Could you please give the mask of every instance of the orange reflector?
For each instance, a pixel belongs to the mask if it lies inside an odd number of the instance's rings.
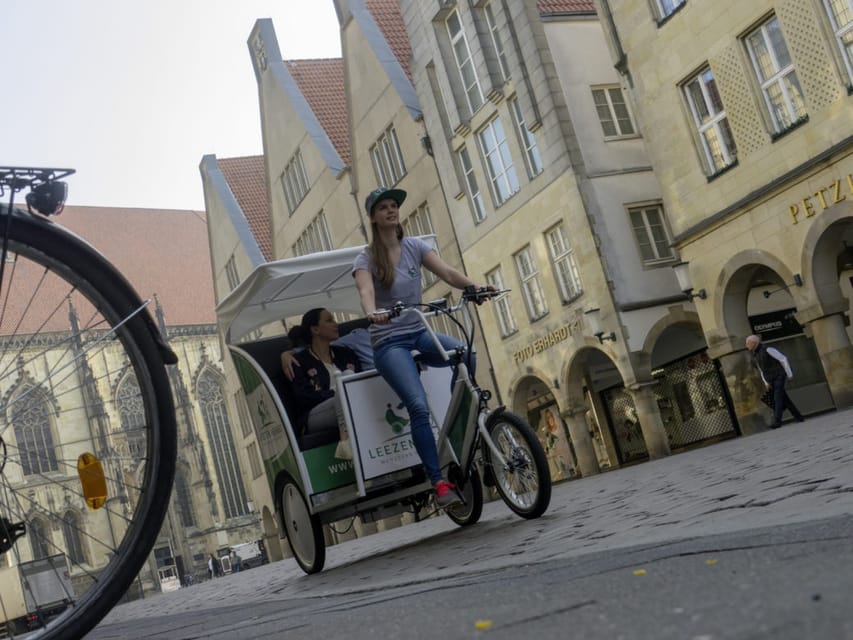
[[[84,453],[79,456],[77,466],[83,494],[87,504],[91,509],[96,510],[102,507],[105,503],[107,496],[107,491],[106,482],[101,462],[92,453]]]

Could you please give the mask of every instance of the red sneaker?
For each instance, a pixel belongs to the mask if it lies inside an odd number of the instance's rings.
[[[454,484],[444,480],[440,480],[434,485],[435,497],[435,502],[439,508],[447,508],[461,503],[462,502],[457,492]]]

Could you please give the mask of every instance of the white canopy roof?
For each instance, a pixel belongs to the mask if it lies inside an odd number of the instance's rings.
[[[332,311],[359,314],[363,313],[352,273],[353,260],[365,247],[358,246],[317,253],[270,262],[259,266],[218,305],[216,310],[220,328],[227,344],[236,344],[248,334],[265,325],[282,319],[301,315],[312,308],[323,307]],[[434,245],[434,236],[422,238]]]

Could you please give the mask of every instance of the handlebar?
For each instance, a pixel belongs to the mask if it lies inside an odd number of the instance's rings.
[[[401,302],[397,302],[387,309],[377,309],[372,315],[382,315],[387,314],[390,318],[398,317],[404,312],[417,310],[425,317],[432,317],[441,314],[451,314],[461,310],[470,302],[480,305],[486,301],[504,294],[511,290],[505,289],[498,290],[487,287],[478,287],[470,285],[463,288],[459,303],[449,307],[444,299],[426,303],[408,304]],[[428,309],[422,311],[422,307]]]

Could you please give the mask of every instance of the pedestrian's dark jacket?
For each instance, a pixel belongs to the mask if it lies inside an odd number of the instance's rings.
[[[760,343],[752,353],[753,360],[755,364],[760,370],[765,381],[769,384],[780,378],[786,378],[787,374],[781,362],[777,359],[768,353],[766,347]]]
[[[334,395],[334,391],[331,387],[331,377],[324,363],[314,356],[309,348],[293,354],[299,365],[294,367],[294,379],[292,384],[296,403],[297,423],[297,431],[301,433],[305,427],[310,410],[321,402]],[[354,351],[346,347],[336,346],[331,348],[332,359],[335,366],[342,372],[360,372],[361,368],[358,357]]]

